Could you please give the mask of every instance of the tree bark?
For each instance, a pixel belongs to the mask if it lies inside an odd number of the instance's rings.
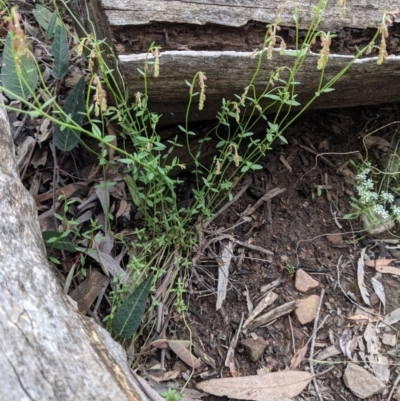
[[[143,69],[147,50],[151,42],[162,47],[160,62],[160,76],[156,79],[149,74],[148,83],[149,106],[151,110],[163,114],[161,122],[168,123],[184,121],[188,99],[188,87],[184,80],[191,81],[196,72],[201,71],[207,75],[206,101],[204,110],[199,112],[196,104],[191,107],[190,121],[214,119],[221,106],[222,99],[234,99],[235,94],[240,96],[250,81],[258,61],[250,58],[253,50],[262,44],[266,24],[274,22],[281,2],[277,0],[262,0],[255,2],[251,0],[178,0],[172,1],[150,0],[145,2],[138,0],[95,0],[101,3],[102,12],[97,12],[96,21],[108,26],[121,63],[121,67],[132,101],[136,92],[143,92],[143,80],[137,69]],[[313,104],[313,108],[327,108],[374,104],[400,100],[400,57],[394,54],[400,54],[400,24],[396,23],[389,29],[388,48],[393,53],[385,65],[377,66],[377,51],[369,58],[358,61],[334,86],[335,91],[322,96]],[[326,80],[335,75],[351,60],[351,55],[356,53],[356,47],[361,48],[368,44],[382,20],[382,10],[396,9],[396,2],[390,2],[362,0],[356,3],[348,1],[346,12],[339,18],[341,9],[335,0],[329,0],[325,16],[320,28],[337,34],[336,47],[332,47],[326,71]],[[296,79],[301,84],[297,86],[298,101],[305,105],[315,93],[320,77],[317,67],[318,54],[310,54],[307,61]],[[273,60],[264,62],[259,77],[255,84],[257,91],[261,91],[265,86],[271,71],[278,67],[292,67],[294,56],[280,56],[276,53]],[[299,29],[307,29],[313,16],[312,8],[318,3],[314,0],[297,2]],[[290,39],[294,34],[293,7],[288,5],[281,15],[282,32]]]
[[[0,388],[0,400],[34,400],[43,401],[55,400],[62,401],[66,400],[99,401],[120,400],[143,401],[147,400],[131,376],[122,347],[114,341],[107,332],[90,319],[80,314],[71,299],[63,294],[48,263],[37,216],[37,210],[34,200],[22,184],[16,167],[15,154],[6,111],[0,107],[0,301],[0,374],[2,381]]]

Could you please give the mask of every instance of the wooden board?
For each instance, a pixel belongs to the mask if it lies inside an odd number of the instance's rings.
[[[137,92],[143,92],[143,81],[137,69],[142,69],[146,51],[152,40],[163,48],[160,59],[161,72],[158,78],[149,77],[149,102],[151,110],[164,115],[160,123],[174,123],[184,121],[189,90],[184,80],[191,80],[197,71],[204,71],[207,77],[206,104],[202,112],[192,109],[190,115],[190,121],[213,119],[219,110],[223,98],[232,99],[234,94],[241,95],[249,82],[254,70],[256,61],[250,58],[251,51],[260,43],[259,27],[275,21],[278,8],[282,3],[276,0],[211,0],[207,1],[195,0],[150,0],[145,2],[137,0],[93,0],[100,3],[105,15],[98,20],[104,35],[104,27],[108,26],[121,62],[121,69],[131,97]],[[357,62],[335,86],[335,92],[320,98],[312,107],[321,108],[345,107],[400,101],[400,58],[395,55],[400,55],[400,23],[391,28],[392,37],[388,39],[389,50],[393,49],[393,54],[385,65],[376,66],[376,56]],[[325,17],[321,28],[338,34],[338,42],[329,60],[327,75],[331,76],[344,67],[349,60],[345,55],[354,54],[356,46],[362,46],[369,42],[382,20],[382,10],[396,9],[397,4],[393,1],[379,1],[363,0],[355,2],[347,1],[347,9],[343,17],[339,19],[340,9],[336,0],[328,0]],[[316,68],[317,56],[311,53],[297,79],[300,83],[298,99],[304,104],[313,96],[320,76]],[[271,70],[280,66],[291,66],[292,58],[277,55],[272,62],[266,62],[255,87],[261,91]],[[296,1],[300,29],[308,29],[312,16],[311,8],[316,5],[316,1]],[[281,26],[287,29],[286,35],[293,35],[293,8],[288,4],[281,17]],[[229,32],[226,36],[232,36],[232,42],[237,43],[237,47],[231,44],[225,49],[221,39],[221,49],[217,38],[224,29]],[[258,37],[251,38],[252,33],[257,31]],[[196,40],[202,44],[196,47]]]
[[[193,24],[214,24],[237,27],[243,26],[249,21],[256,21],[271,23],[275,21],[278,9],[284,2],[273,0],[212,0],[205,1],[201,0],[148,0],[144,1],[136,0],[102,0],[102,4],[111,26],[134,25],[146,24],[157,21]],[[397,10],[399,4],[395,1],[369,0],[347,1],[347,10],[343,18],[338,18],[341,9],[337,4],[337,0],[329,0],[326,10],[325,21],[321,26],[322,29],[337,30],[346,27],[361,29],[377,27],[382,19],[381,10]],[[300,29],[307,29],[312,18],[311,8],[316,5],[317,1],[295,1],[298,11]],[[282,16],[281,26],[293,26],[293,8],[288,4]]]
[[[256,61],[250,57],[252,53],[240,52],[210,52],[172,51],[163,53],[160,59],[160,78],[149,77],[149,90],[150,108],[163,114],[163,122],[177,122],[183,120],[188,98],[188,89],[184,79],[190,80],[195,73],[200,69],[205,72],[207,76],[206,103],[203,111],[198,111],[196,100],[191,110],[191,121],[195,121],[213,119],[220,108],[222,97],[234,99],[234,94],[241,95],[250,80],[256,65]],[[346,75],[334,85],[335,91],[321,96],[311,108],[320,108],[349,107],[364,104],[376,104],[392,101],[400,101],[400,56],[391,56],[385,64],[378,66],[376,57],[359,60],[353,65]],[[303,68],[299,73],[297,79],[301,84],[297,88],[299,102],[305,104],[315,92],[317,85],[316,79],[319,75],[316,67],[318,55],[310,54]],[[146,55],[140,55],[120,56],[121,65],[130,93],[141,91],[141,79],[136,68],[143,68],[143,61]],[[334,76],[352,58],[348,56],[332,55],[329,60],[327,71],[327,78]],[[288,65],[293,59],[276,54],[271,62],[266,60],[259,77],[269,77],[269,72],[280,65]],[[266,84],[266,80],[259,79],[256,86],[260,90]]]

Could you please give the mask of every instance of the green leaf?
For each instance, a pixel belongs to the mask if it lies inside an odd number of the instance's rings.
[[[52,51],[54,58],[54,65],[53,69],[52,74],[55,79],[61,79],[67,74],[69,66],[69,60],[68,45],[66,31],[64,26],[59,26],[56,28],[52,47]]]
[[[286,99],[284,103],[291,106],[299,106],[300,104],[300,103],[292,99],[288,99],[287,101]]]
[[[69,120],[69,125],[73,122],[80,126],[81,126],[84,118],[85,103],[84,98],[85,82],[84,75],[72,90],[65,102],[63,110],[66,116],[60,117],[61,122],[67,123]],[[55,127],[53,136],[54,142],[57,148],[63,151],[70,151],[78,144],[80,137],[80,133],[78,130],[67,128],[62,129],[62,125],[58,123]]]
[[[37,5],[35,9],[34,8],[33,13],[36,19],[43,29],[47,31],[52,24],[53,13],[45,7],[41,5]],[[56,18],[56,25],[62,25],[60,18]]]
[[[278,96],[273,94],[266,94],[263,96],[262,97],[268,98],[279,101],[282,99]]]
[[[113,142],[116,138],[116,136],[112,135],[106,135],[103,139],[104,142],[107,143]]]
[[[17,56],[17,53],[13,46],[13,41],[9,32],[7,36],[3,56],[1,76],[2,85],[6,90],[6,95],[12,99],[17,99],[17,97],[28,99],[34,91],[38,82],[38,74],[34,58],[31,52],[27,48],[25,54]]]
[[[331,92],[335,90],[334,88],[326,88],[320,91],[322,93],[327,93]]]
[[[145,310],[146,302],[154,276],[150,274],[134,291],[118,309],[113,320],[112,327],[112,332],[124,338],[131,338],[137,330],[141,322],[142,317]]]
[[[57,17],[57,13],[55,12],[54,11],[49,22],[45,37],[48,41],[49,40],[53,37],[55,26],[56,28]]]
[[[46,232],[42,232],[42,237],[45,243],[45,244],[48,248],[64,250],[71,252],[75,252],[77,251],[75,245],[70,241],[68,237],[63,236],[63,233],[60,233],[56,231],[44,231]]]

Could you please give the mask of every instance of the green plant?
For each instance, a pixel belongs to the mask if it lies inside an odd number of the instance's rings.
[[[167,392],[159,394],[168,401],[179,401],[185,396],[179,393],[174,389],[169,388]]]
[[[288,275],[289,277],[293,277],[295,273],[295,267],[293,263],[289,261],[283,265],[284,272],[285,271]]]
[[[148,79],[150,72],[156,77],[161,74],[159,62],[161,47],[151,44],[143,68],[137,71],[143,78],[143,90],[135,94],[132,104],[118,67],[118,60],[106,42],[88,33],[78,41],[73,50],[75,57],[86,57],[89,74],[87,83],[82,77],[68,96],[62,109],[57,101],[61,84],[68,69],[68,35],[74,37],[63,24],[58,11],[58,4],[53,0],[54,13],[37,5],[35,15],[52,44],[54,87],[47,84],[20,25],[20,17],[16,9],[12,9],[8,18],[11,27],[6,43],[4,56],[8,61],[2,71],[3,85],[0,89],[10,97],[21,102],[31,117],[45,119],[54,124],[53,140],[57,148],[64,152],[71,151],[79,144],[96,154],[104,172],[103,181],[99,186],[105,191],[117,184],[107,180],[107,172],[117,172],[125,183],[134,205],[142,217],[143,223],[132,231],[130,240],[115,234],[117,246],[126,247],[129,257],[125,278],[113,277],[113,289],[110,294],[111,310],[106,320],[109,329],[123,337],[134,337],[139,325],[148,293],[155,294],[155,283],[164,280],[165,288],[152,298],[147,321],[149,338],[154,325],[151,312],[158,303],[167,303],[170,294],[176,295],[175,307],[182,314],[186,308],[184,297],[187,273],[191,266],[191,253],[201,235],[202,226],[227,199],[232,199],[234,189],[246,173],[261,169],[260,160],[270,149],[277,138],[285,142],[284,132],[317,98],[334,90],[333,86],[347,71],[355,61],[373,48],[375,39],[381,36],[378,62],[385,60],[387,26],[393,22],[393,13],[385,12],[381,26],[368,46],[358,50],[351,62],[332,78],[326,79],[325,72],[329,57],[329,50],[333,34],[319,30],[319,26],[323,18],[327,0],[320,0],[314,8],[312,21],[304,38],[300,40],[298,14],[295,7],[294,16],[296,31],[294,48],[290,50],[279,35],[281,8],[275,23],[268,25],[262,48],[254,51],[255,65],[253,77],[242,94],[236,96],[234,100],[224,99],[214,127],[203,137],[198,139],[190,128],[189,113],[197,98],[199,110],[203,109],[206,98],[206,74],[198,71],[189,83],[189,96],[185,122],[178,127],[184,134],[184,142],[176,138],[163,142],[156,128],[161,117],[148,109]],[[193,162],[193,173],[196,178],[193,203],[189,206],[181,206],[175,189],[181,180],[171,177],[171,171],[186,168],[174,155],[174,149],[185,146]],[[314,96],[303,106],[297,101],[298,73],[318,40],[321,48],[316,68],[320,77]],[[279,51],[283,66],[271,71],[265,88],[259,94],[254,87],[265,61],[277,56]],[[218,138],[217,150],[211,165],[204,165],[201,160],[203,145],[214,137]],[[67,217],[68,205],[66,200],[63,215],[55,215],[69,232],[63,236],[78,238],[73,221]],[[78,248],[83,253],[96,252],[95,239],[101,228],[94,226],[85,234],[89,243],[85,248]],[[266,130],[262,137],[254,135],[253,128],[261,120],[265,122]],[[70,12],[67,1],[61,1],[63,7],[79,27],[84,31],[78,19]],[[86,144],[88,137],[100,144],[100,152]],[[102,206],[109,222],[114,218],[107,205]],[[117,67],[111,70],[107,63],[111,58]],[[288,265],[286,269],[293,275],[293,267]],[[106,275],[108,269],[99,262]],[[6,109],[17,111],[11,104]]]
[[[342,216],[347,219],[362,217],[365,224],[366,229],[370,230],[374,230],[386,223],[390,221],[400,222],[400,207],[394,203],[394,194],[398,193],[400,188],[387,185],[391,178],[399,174],[400,170],[392,171],[393,175],[388,172],[383,174],[383,178],[377,179],[379,173],[379,169],[374,169],[370,161],[365,161],[360,165],[358,165],[358,173],[356,176],[358,197],[351,197],[351,205],[355,212]],[[384,228],[392,228],[392,225],[385,224]]]

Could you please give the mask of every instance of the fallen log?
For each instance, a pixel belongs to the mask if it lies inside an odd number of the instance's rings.
[[[63,293],[48,263],[39,225],[35,202],[20,180],[15,158],[15,152],[6,111],[0,107],[0,194],[0,304],[0,374],[2,381],[0,388],[0,400],[59,400],[63,401],[92,400],[108,400],[143,401],[147,400],[130,374],[125,352],[111,337],[109,333],[90,319],[80,314],[72,300]]]
[[[137,69],[142,69],[149,45],[153,42],[162,48],[160,59],[160,75],[157,79],[149,75],[148,84],[150,109],[162,114],[162,122],[166,123],[183,121],[189,96],[185,80],[191,80],[196,72],[203,71],[207,75],[206,103],[203,112],[192,107],[190,121],[213,119],[220,108],[222,98],[233,99],[234,94],[241,95],[253,75],[257,60],[251,59],[252,52],[262,44],[266,24],[274,22],[281,2],[274,0],[262,0],[255,3],[250,0],[217,0],[208,2],[183,0],[169,1],[152,0],[144,2],[137,0],[96,0],[89,3],[89,17],[98,31],[98,38],[111,38],[118,55],[126,84],[132,97],[137,92],[143,92],[143,80]],[[330,108],[383,103],[400,100],[400,65],[399,48],[400,24],[394,23],[390,30],[387,50],[392,54],[384,65],[377,66],[377,51],[370,57],[357,61],[335,85],[335,91],[319,98],[312,108]],[[358,47],[366,46],[382,22],[382,10],[397,6],[394,2],[385,3],[381,0],[373,3],[366,0],[355,3],[349,2],[345,11],[335,1],[330,0],[320,28],[336,34],[326,72],[327,79],[335,75],[348,63]],[[310,54],[296,80],[302,84],[298,86],[298,100],[304,105],[315,93],[319,77],[316,67],[318,54]],[[294,57],[275,55],[272,61],[265,61],[256,84],[258,91],[264,87],[271,71],[280,66],[291,66]],[[300,30],[306,30],[311,22],[312,10],[316,2],[296,2]],[[289,5],[281,16],[282,35],[290,42],[294,35],[293,8]],[[73,0],[71,7],[77,11],[79,0]]]

